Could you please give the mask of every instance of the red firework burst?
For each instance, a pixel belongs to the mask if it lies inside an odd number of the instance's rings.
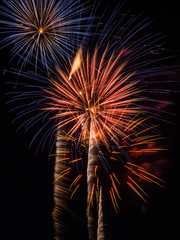
[[[80,130],[79,139],[77,140],[84,142],[89,138],[90,124],[93,124],[95,134],[93,137],[98,138],[108,148],[108,138],[116,144],[119,144],[119,139],[126,136],[127,125],[132,117],[138,114],[140,110],[134,103],[143,99],[136,96],[140,91],[137,86],[138,81],[131,81],[134,72],[127,73],[123,71],[128,61],[120,63],[123,52],[122,50],[116,57],[113,53],[107,60],[106,52],[107,48],[99,61],[97,58],[98,53],[96,49],[91,59],[88,53],[86,56],[85,61],[81,57],[80,61],[77,55],[71,69],[73,69],[65,74],[58,67],[57,69],[59,81],[51,79],[51,90],[44,90],[48,93],[48,97],[51,101],[50,106],[45,109],[58,112],[54,117],[60,120],[57,127],[58,129],[66,125],[72,126],[69,130],[69,134],[71,135]],[[133,130],[133,125],[128,130]],[[79,50],[78,55],[82,57]]]

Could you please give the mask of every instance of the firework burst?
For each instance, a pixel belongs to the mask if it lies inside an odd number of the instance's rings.
[[[98,240],[104,235],[106,230],[104,224],[104,208],[107,195],[117,213],[119,210],[119,202],[122,198],[121,193],[122,185],[126,184],[133,191],[147,204],[149,196],[143,189],[142,181],[157,185],[163,188],[164,182],[144,169],[141,165],[145,160],[138,161],[139,166],[133,163],[133,154],[146,154],[146,160],[148,159],[147,154],[153,154],[157,152],[167,150],[153,143],[163,138],[160,133],[156,128],[158,127],[157,120],[161,118],[161,114],[166,112],[158,108],[153,108],[152,101],[155,107],[160,101],[151,98],[148,92],[148,80],[142,77],[147,74],[147,70],[129,70],[131,65],[131,57],[126,55],[126,51],[122,49],[117,53],[109,53],[108,45],[101,55],[97,47],[92,55],[84,53],[81,48],[78,51],[73,63],[63,71],[57,66],[51,73],[47,87],[47,79],[40,76],[35,78],[35,85],[32,84],[33,74],[24,73],[26,80],[26,84],[22,84],[22,87],[27,86],[27,79],[29,78],[31,82],[28,89],[16,95],[11,101],[20,101],[24,100],[24,104],[14,109],[18,111],[17,119],[21,118],[30,114],[28,120],[24,121],[21,126],[25,126],[27,132],[33,125],[43,121],[44,123],[37,131],[32,141],[43,131],[43,137],[39,142],[43,147],[49,136],[52,141],[53,136],[52,132],[57,132],[57,143],[66,142],[62,150],[57,147],[56,158],[55,187],[55,203],[54,218],[57,234],[61,235],[59,228],[62,223],[58,220],[58,215],[65,206],[65,200],[67,195],[72,200],[80,190],[80,185],[87,180],[88,189],[87,200],[87,211],[89,234],[89,239],[96,239],[98,233]],[[70,175],[76,168],[78,173],[72,180],[72,183],[63,185],[64,178],[70,177]],[[156,92],[156,88],[151,88],[151,92]],[[51,149],[53,144],[50,140],[49,146]],[[63,191],[64,193],[63,197],[58,195]],[[159,75],[160,70],[156,68],[155,70]],[[81,153],[85,150],[86,152],[85,156]],[[38,114],[34,114],[38,108]],[[162,93],[164,90],[157,89]],[[151,74],[155,74],[152,70]],[[151,85],[153,81],[149,81]]]
[[[146,152],[153,152],[166,149],[154,148],[150,149],[146,146],[152,142],[162,138],[155,129],[156,125],[150,125],[149,119],[155,117],[154,113],[149,114],[147,105],[145,103],[152,99],[142,97],[143,87],[139,87],[140,77],[136,72],[129,72],[125,70],[128,64],[128,60],[123,59],[124,50],[122,50],[116,55],[113,53],[107,57],[108,45],[100,58],[99,58],[97,47],[91,57],[88,53],[84,57],[81,49],[79,50],[69,71],[65,73],[56,67],[56,78],[50,78],[51,86],[49,90],[45,89],[46,97],[49,101],[48,106],[43,110],[54,112],[57,123],[56,127],[57,131],[66,126],[68,140],[77,141],[77,144],[86,146],[88,150],[87,165],[87,184],[88,191],[87,200],[88,204],[87,208],[89,239],[101,239],[104,233],[102,204],[104,191],[104,183],[102,171],[103,169],[107,172],[110,184],[109,194],[116,213],[119,208],[117,199],[122,200],[118,188],[120,181],[117,176],[116,169],[122,169],[123,166],[130,171],[126,183],[145,203],[148,196],[133,178],[133,176],[138,176],[145,181],[156,184],[162,187],[161,180],[148,172],[144,169],[132,164],[128,153],[135,151],[135,146],[138,146],[139,151]],[[83,177],[79,174],[72,184],[76,187],[72,193],[71,199],[79,187],[78,181]],[[115,154],[108,159],[102,155],[104,146],[106,150]],[[83,158],[77,158],[67,163],[70,164],[81,162]],[[98,213],[98,219],[95,219],[95,210],[91,207],[95,205]],[[109,167],[115,165],[115,172],[113,172],[114,167]],[[116,160],[119,164],[113,164]]]
[[[67,196],[71,201],[79,191],[81,183],[87,181],[87,212],[89,235],[89,240],[98,239],[105,239],[104,208],[107,195],[117,213],[119,209],[119,202],[121,198],[121,186],[125,183],[132,190],[147,204],[149,195],[144,191],[142,181],[162,187],[164,183],[161,179],[146,171],[139,160],[139,166],[133,163],[133,154],[153,154],[159,151],[167,150],[153,143],[163,138],[157,128],[156,120],[161,118],[161,114],[166,112],[155,106],[163,101],[154,99],[153,93],[161,93],[165,91],[150,84],[162,83],[148,78],[166,74],[163,67],[159,67],[152,65],[157,63],[157,59],[148,56],[158,49],[159,36],[151,34],[143,35],[137,39],[137,34],[149,24],[144,20],[137,24],[138,17],[132,18],[126,21],[127,13],[120,20],[121,26],[116,32],[113,22],[113,16],[109,19],[97,42],[97,47],[92,51],[92,45],[82,43],[73,61],[70,56],[62,68],[57,57],[57,53],[63,55],[64,51],[71,46],[65,42],[63,48],[56,48],[62,39],[58,40],[56,31],[60,31],[60,25],[52,29],[55,34],[55,48],[50,50],[43,47],[46,30],[45,25],[40,24],[36,26],[36,43],[38,38],[38,47],[25,51],[23,56],[27,61],[33,54],[37,60],[40,54],[42,62],[46,63],[50,58],[54,60],[53,67],[48,72],[49,83],[44,77],[21,72],[21,76],[26,77],[26,84],[21,85],[26,88],[26,92],[23,90],[10,101],[20,101],[20,106],[13,108],[18,111],[16,120],[28,115],[29,119],[23,122],[21,126],[25,126],[26,131],[39,122],[42,123],[32,139],[32,143],[40,133],[44,134],[39,142],[38,147],[45,144],[49,136],[51,141],[53,137],[52,132],[55,132],[56,152],[52,157],[56,156],[55,179],[55,206],[53,214],[54,218],[57,238],[61,236],[62,224],[59,216],[66,205]],[[23,48],[30,47],[30,43],[26,44],[21,38],[22,48],[17,42],[13,51],[19,53]],[[75,168],[78,173],[69,184],[70,174]],[[71,21],[63,26],[63,33],[66,38],[66,26],[77,22]],[[3,40],[8,44],[16,40],[8,37]],[[88,46],[89,51],[84,52],[84,45]],[[50,1],[39,1],[44,4]],[[24,30],[24,24],[19,28]],[[22,106],[21,99],[25,100]],[[36,83],[31,83],[34,78]],[[35,0],[27,2],[35,3]],[[116,8],[114,15],[118,12]],[[38,114],[33,114],[38,110]],[[50,146],[52,150],[52,140]],[[81,153],[85,150],[86,154]],[[65,64],[69,62],[70,66]],[[29,78],[31,82],[27,83]],[[47,55],[43,54],[47,51]]]
[[[52,100],[51,107],[47,107],[46,110],[56,111],[59,113],[54,117],[60,119],[57,128],[60,128],[67,125],[73,123],[73,127],[69,130],[69,134],[72,135],[80,129],[80,132],[78,141],[85,143],[90,136],[90,125],[93,125],[93,137],[100,140],[108,149],[108,138],[116,144],[119,142],[119,136],[123,137],[125,136],[124,129],[131,117],[139,112],[139,108],[135,103],[143,99],[131,96],[136,96],[136,94],[141,91],[135,87],[138,81],[130,81],[130,80],[134,73],[124,73],[123,70],[127,62],[124,62],[115,68],[115,66],[121,59],[122,51],[116,57],[112,54],[106,63],[106,50],[99,63],[97,63],[97,51],[96,49],[91,62],[89,55],[86,56],[86,61],[82,63],[77,71],[75,71],[72,77],[70,72],[65,75],[58,67],[57,70],[60,81],[55,81],[51,78],[52,88],[52,92],[44,90],[51,95],[50,99]]]
[[[79,4],[79,1],[75,1],[67,0],[69,1],[60,0],[62,1],[48,0],[29,0],[25,1],[17,0],[12,0],[8,1],[3,1],[4,5],[1,8],[1,14],[5,19],[0,21],[2,25],[1,32],[5,36],[1,41],[1,48],[11,44],[13,45],[11,52],[13,56],[19,56],[22,63],[22,67],[33,59],[35,59],[35,65],[37,65],[38,60],[46,68],[52,62],[60,63],[62,59],[66,58],[76,47],[79,42],[87,33],[85,29],[87,19],[80,16],[88,9]]]

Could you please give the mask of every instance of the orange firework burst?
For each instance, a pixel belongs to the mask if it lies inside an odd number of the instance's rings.
[[[57,111],[55,118],[59,119],[58,129],[67,125],[71,127],[68,133],[71,137],[76,132],[80,130],[78,141],[85,143],[88,138],[89,140],[90,123],[94,125],[94,138],[98,138],[107,148],[109,139],[118,145],[119,139],[127,136],[124,131],[131,118],[139,112],[139,108],[135,104],[136,102],[141,100],[141,98],[136,96],[140,91],[137,86],[138,81],[130,81],[134,73],[135,72],[125,73],[124,69],[127,63],[126,61],[120,63],[123,50],[116,56],[113,54],[107,59],[106,53],[107,47],[100,61],[97,59],[98,51],[95,50],[92,58],[87,54],[85,61],[76,56],[71,69],[75,69],[74,73],[71,71],[64,74],[58,67],[57,69],[59,81],[51,79],[51,90],[45,90],[48,94],[48,98],[51,100],[50,105],[46,110]],[[134,126],[128,127],[131,131]],[[78,67],[76,67],[76,59],[78,62]]]
[[[129,163],[125,165],[125,162],[130,161],[129,155],[135,152],[148,153],[154,153],[165,149],[156,147],[148,148],[148,144],[163,138],[155,132],[156,125],[150,125],[149,120],[154,117],[147,115],[147,108],[141,104],[145,99],[139,95],[144,91],[138,84],[140,80],[134,77],[137,72],[127,72],[126,67],[128,64],[128,60],[123,60],[123,55],[124,51],[122,49],[116,56],[113,52],[110,56],[108,56],[108,45],[100,59],[96,48],[92,56],[87,53],[84,58],[81,47],[76,55],[69,71],[65,73],[57,67],[57,72],[56,77],[50,77],[51,86],[49,89],[45,89],[46,97],[50,100],[47,107],[43,109],[55,112],[54,118],[57,120],[57,130],[64,128],[68,129],[63,138],[69,141],[77,141],[77,144],[88,147],[87,177],[88,187],[88,215],[90,210],[90,206],[93,206],[93,202],[100,194],[99,190],[102,186],[101,163],[106,170],[110,162],[120,162],[131,172],[126,182],[130,188],[146,202],[147,195],[131,175],[137,176],[146,181],[162,186],[160,179],[137,166]],[[108,174],[110,182],[110,187],[109,194],[116,212],[119,208],[117,198],[121,199],[119,189],[120,182],[117,176],[117,169],[113,172]],[[75,179],[70,187],[75,186],[71,199],[81,184],[75,185],[81,179],[82,175],[78,175]],[[68,165],[77,164],[82,161],[82,156],[75,159],[64,158],[64,161],[68,161]],[[103,145],[113,154],[108,157],[109,161],[103,157],[103,151],[100,150]],[[59,176],[63,176],[64,172]]]

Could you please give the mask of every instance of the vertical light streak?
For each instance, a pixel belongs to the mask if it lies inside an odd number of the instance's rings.
[[[54,175],[54,180],[55,178],[54,185],[54,209],[52,214],[54,223],[55,233],[55,240],[59,240],[59,239],[63,234],[64,231],[66,231],[66,227],[63,221],[62,223],[61,216],[62,212],[66,209],[67,199],[71,198],[70,197],[70,193],[68,189],[67,182],[66,174],[68,174],[71,169],[72,168],[67,168],[65,164],[64,163],[64,158],[62,162],[62,156],[58,154],[65,152],[63,153],[65,153],[69,152],[64,149],[64,141],[65,141],[61,136],[61,130],[58,130],[58,132],[56,142],[56,151]]]
[[[117,210],[119,210],[119,208],[115,194],[113,188],[110,190],[112,190],[112,194],[114,201],[114,202],[116,206]]]
[[[118,210],[114,200],[113,193],[112,194],[113,191],[112,187],[110,191],[110,196],[115,210],[117,214]]]
[[[96,164],[95,168],[95,172],[94,173],[97,178],[97,170],[98,166]]]
[[[111,177],[112,184],[117,195],[120,200],[121,200],[121,198],[118,190],[113,179],[112,175],[110,173],[110,179]]]
[[[97,240],[104,240],[105,238],[104,228],[103,215],[103,198],[102,191],[102,187],[100,188],[99,197],[98,212],[98,223],[97,236]]]
[[[95,199],[98,199],[98,194],[97,188],[95,191],[95,185],[97,181],[96,177],[94,173],[96,166],[98,166],[99,160],[97,145],[97,139],[95,135],[95,131],[94,124],[93,120],[91,120],[90,129],[89,143],[88,158],[87,177],[87,187],[88,191],[87,200],[88,207],[87,210],[88,228],[89,240],[93,240],[97,238],[98,220],[96,218],[95,210],[91,207],[93,199],[93,195]]]

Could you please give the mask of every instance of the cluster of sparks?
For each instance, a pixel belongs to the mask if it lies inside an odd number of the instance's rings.
[[[56,112],[54,118],[58,119],[57,130],[65,127],[70,130],[60,137],[66,141],[75,142],[86,149],[91,137],[97,142],[97,148],[99,148],[99,160],[105,167],[108,166],[108,161],[120,162],[129,172],[126,183],[144,202],[147,202],[148,195],[142,188],[135,179],[136,177],[153,184],[163,187],[164,181],[150,173],[140,166],[133,164],[128,154],[135,153],[155,153],[161,151],[168,150],[160,147],[149,147],[150,144],[164,138],[159,134],[155,133],[155,128],[159,125],[150,125],[146,122],[153,116],[144,117],[143,105],[135,104],[143,99],[137,95],[143,90],[138,89],[137,85],[138,81],[130,81],[134,73],[128,73],[123,71],[128,61],[121,61],[123,54],[123,49],[116,58],[113,54],[108,57],[106,55],[107,47],[99,61],[97,49],[91,58],[88,54],[83,59],[82,49],[79,50],[75,58],[70,71],[66,74],[58,68],[56,69],[58,75],[57,79],[51,78],[51,86],[49,90],[45,89],[49,103],[45,110]],[[112,170],[107,170],[110,184],[109,194],[113,205],[116,212],[119,212],[118,199],[121,200],[119,189],[120,181],[116,170],[110,173]],[[58,161],[66,162],[70,167],[60,173],[56,181],[60,178],[69,173],[74,165],[83,162],[82,156],[75,159],[68,157],[68,151],[55,154],[61,158]],[[96,181],[92,185],[88,206],[88,212],[93,203],[95,188],[100,189],[101,177],[98,172],[97,164],[94,168],[94,174]],[[83,174],[79,174],[73,181],[69,188],[72,192],[71,199],[79,188]],[[111,152],[110,156],[108,160],[102,157],[101,145],[105,146],[107,150]],[[90,136],[90,126],[93,123],[95,136]]]
[[[147,171],[146,169],[131,162],[127,162],[123,165],[128,171],[126,184],[146,203],[148,203],[148,199],[149,197],[147,193],[143,189],[140,185],[135,178],[141,179],[151,184],[159,185],[157,186],[164,188],[165,181]],[[110,182],[109,195],[111,199],[114,208],[117,213],[119,209],[118,199],[122,200],[120,192],[120,187],[121,183],[118,177],[118,172],[119,171],[115,170],[117,173],[113,172],[108,174],[109,182]],[[82,162],[84,158],[79,158],[71,160],[70,151],[63,150],[50,156],[58,156],[59,160],[55,161],[62,162],[66,162],[67,166],[71,166],[60,172],[58,177],[53,181],[55,182],[66,175],[70,173],[74,166],[74,163]],[[97,164],[94,169],[94,175],[96,178],[96,182],[93,184],[89,201],[88,206],[88,212],[90,207],[93,207],[93,197],[95,189],[99,190],[100,186],[100,177],[98,173],[98,168]],[[84,173],[82,173],[77,175],[69,187],[69,191],[72,192],[70,199],[72,199],[74,195],[81,185],[80,182],[82,178]],[[157,152],[160,150],[168,150],[161,148],[162,149],[157,148],[151,149],[148,148],[142,151],[144,152],[148,152],[152,153]],[[69,137],[67,139],[67,135],[62,136],[65,141],[77,141],[77,139]],[[118,158],[110,157],[109,160],[118,161],[120,160]],[[113,152],[112,150],[111,155],[118,154],[123,154],[120,152]],[[81,144],[84,148],[87,146]],[[126,152],[132,152],[131,150]]]
[[[150,184],[154,184],[160,187],[164,188],[165,181],[149,172],[144,168],[131,162],[125,162],[124,166],[128,171],[126,184],[146,203],[148,203],[149,196],[143,189],[140,185],[136,179],[140,179]],[[117,213],[119,209],[118,199],[122,200],[120,192],[121,183],[118,177],[118,173],[117,168],[116,171],[117,173],[113,172],[107,174],[110,183],[109,191],[109,195],[111,199],[114,208]],[[70,151],[63,150],[50,156],[58,156],[59,159],[58,162],[60,161],[65,163],[66,161],[67,166],[71,166],[60,172],[58,177],[53,181],[55,182],[64,176],[70,173],[74,167],[74,163],[82,162],[84,158],[79,158],[71,160]],[[90,207],[93,207],[93,198],[95,187],[98,191],[100,187],[100,177],[98,173],[98,168],[97,164],[94,169],[94,175],[96,178],[96,182],[93,184],[89,201],[88,206],[88,212]],[[70,199],[72,199],[74,195],[79,188],[81,184],[79,183],[85,173],[82,173],[77,175],[69,187],[69,191],[72,191]],[[161,148],[162,149],[157,148],[151,149],[148,148],[142,151],[145,152],[152,153],[157,152],[160,150],[168,150]],[[65,134],[63,138],[66,141],[72,141],[72,138],[67,138]],[[118,161],[120,160],[118,158],[110,157],[109,160]],[[123,154],[120,152],[113,152],[112,150],[111,155],[118,154]],[[77,139],[73,139],[73,141],[77,141]],[[81,146],[86,147],[86,146],[81,144]],[[130,150],[126,152],[132,152]]]
[[[104,67],[104,65],[106,54],[106,50],[104,53],[98,66],[97,65],[97,51],[94,51],[91,63],[87,53],[86,62],[82,62],[78,70],[74,72],[73,76],[69,79],[70,73],[66,75],[57,67],[57,71],[59,75],[60,82],[51,79],[52,87],[52,91],[44,90],[50,95],[48,97],[51,101],[51,106],[46,108],[46,110],[57,111],[55,118],[61,119],[65,116],[65,120],[59,121],[57,128],[61,128],[73,122],[73,126],[68,133],[71,136],[80,129],[81,129],[78,140],[78,142],[82,141],[84,143],[90,137],[88,136],[89,130],[89,125],[90,121],[93,122],[95,129],[95,134],[94,138],[99,138],[107,148],[108,146],[108,137],[112,141],[117,144],[119,141],[118,135],[122,137],[127,136],[124,132],[125,127],[132,117],[135,114],[140,110],[133,104],[141,99],[133,98],[139,91],[135,86],[137,81],[129,82],[128,81],[134,73],[124,74],[123,72],[126,62],[122,63],[119,68],[114,69],[115,66],[120,59],[122,54],[122,51],[115,59],[112,53]],[[129,130],[133,130],[136,125],[127,127]]]

